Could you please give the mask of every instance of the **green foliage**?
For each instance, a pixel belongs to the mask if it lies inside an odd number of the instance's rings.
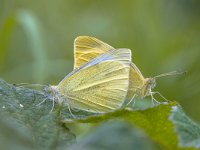
[[[194,0],[127,0],[126,2],[119,0],[111,1],[103,0],[99,1],[89,0],[76,1],[72,0],[44,0],[38,1],[16,0],[0,0],[0,76],[4,79],[12,83],[20,83],[24,82],[33,83],[57,84],[68,73],[72,71],[73,65],[73,41],[77,36],[84,35],[94,36],[106,42],[116,48],[128,48],[132,49],[133,62],[137,65],[145,77],[151,77],[166,72],[181,69],[189,74],[185,76],[181,76],[165,78],[158,81],[157,91],[161,92],[168,99],[176,100],[181,103],[187,113],[196,120],[200,121],[200,111],[199,107],[200,103],[200,87],[199,89],[200,81],[199,77],[200,71],[200,49],[199,51],[200,43],[200,0]]]
[[[16,13],[16,18],[15,16],[16,22],[18,22],[20,24],[25,32],[26,35],[30,46],[30,53],[36,63],[34,69],[33,67],[35,74],[35,81],[43,82],[42,81],[44,80],[41,78],[45,77],[42,75],[44,74],[45,64],[47,60],[46,56],[47,57],[48,55],[46,54],[45,43],[43,40],[42,30],[39,28],[41,27],[38,20],[37,19],[32,13],[26,10],[21,10]]]
[[[177,100],[183,106],[184,110],[197,120],[200,120],[199,116],[200,112],[199,105],[200,92],[199,83],[200,32],[199,28],[200,24],[200,1],[196,0],[185,1],[177,0],[155,0],[151,1],[145,0],[112,1],[103,0],[99,1],[85,0],[81,1],[67,0],[54,1],[54,0],[45,1],[9,0],[0,0],[0,76],[12,83],[19,83],[23,82],[57,84],[67,73],[71,72],[73,65],[73,40],[80,35],[87,35],[94,36],[108,43],[116,48],[128,47],[132,49],[133,62],[139,67],[145,77],[157,75],[164,72],[182,69],[189,73],[185,76],[179,76],[170,78],[166,78],[158,81],[157,91],[161,92],[168,99]],[[42,92],[22,88],[18,88],[1,81],[0,86],[0,145],[2,149],[65,149],[72,145],[71,149],[78,149],[82,148],[89,149],[109,149],[110,144],[114,142],[113,147],[118,148],[140,147],[142,149],[154,149],[158,148],[165,149],[196,149],[200,147],[200,133],[199,125],[193,121],[185,114],[180,106],[175,102],[150,108],[147,101],[142,100],[135,103],[138,105],[145,105],[136,109],[124,109],[102,115],[88,113],[76,110],[71,115],[67,107],[58,107],[51,113],[52,102],[48,100],[41,105],[37,105],[45,98]],[[108,143],[100,139],[106,138],[109,137]],[[122,134],[121,130],[125,130],[126,134]],[[77,144],[71,144],[75,142],[75,138],[77,138]],[[121,141],[122,145],[116,145]],[[112,130],[112,134],[107,133]],[[149,146],[144,147],[145,143]],[[86,134],[83,139],[83,133]],[[127,139],[122,142],[121,139]],[[133,142],[138,139],[136,143]]]
[[[72,115],[66,106],[60,106],[56,105],[53,112],[50,112],[52,107],[52,102],[47,99],[44,103],[38,104],[45,99],[45,95],[39,91],[17,87],[8,84],[4,81],[0,79],[0,112],[1,116],[0,121],[0,144],[5,149],[48,149],[71,149],[96,150],[111,149],[113,148],[117,150],[128,149],[154,150],[156,149],[179,150],[187,150],[200,149],[200,126],[194,122],[185,114],[180,106],[175,102],[165,103],[152,107],[142,107],[138,105],[137,109],[133,108],[126,108],[105,114],[93,114],[78,110],[72,110]],[[137,104],[146,102],[144,100],[138,100]],[[80,132],[79,128],[82,128],[82,133]],[[87,129],[82,127],[86,125]]]
[[[71,147],[68,149],[73,150],[75,149],[80,150],[78,149],[85,150],[109,150],[113,149],[118,150],[124,150],[122,149],[130,150],[134,149],[143,150],[155,150],[156,146],[155,145],[143,132],[131,125],[121,121],[112,121],[114,120],[101,124],[103,125],[98,126],[97,128],[84,138],[83,138]]]
[[[59,123],[59,116],[54,112],[50,113],[52,102],[48,101],[44,102],[44,107],[37,105],[45,98],[43,94],[37,91],[27,89],[23,89],[15,87],[11,85],[6,84],[2,79],[0,82],[0,109],[1,117],[1,121],[2,123],[1,126],[5,127],[0,129],[3,131],[0,134],[2,134],[1,137],[5,137],[1,141],[4,147],[1,149],[11,149],[17,145],[16,149],[25,149],[28,147],[29,149],[33,148],[34,149],[65,149],[65,147],[69,145],[75,141],[75,137],[66,127]]]
[[[187,116],[185,114],[182,109],[175,106],[172,108],[172,112],[170,118],[173,123],[175,126],[176,132],[178,133],[180,144],[183,147],[191,147],[200,148],[200,127]]]

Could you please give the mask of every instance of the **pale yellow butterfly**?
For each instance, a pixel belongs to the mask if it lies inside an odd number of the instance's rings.
[[[88,36],[80,36],[76,38],[74,42],[74,67],[75,69],[78,68],[86,63],[90,61],[96,57],[110,50],[111,49],[116,49],[111,46],[96,38]],[[128,93],[126,99],[126,104],[132,101],[134,97],[135,98],[138,97],[143,98],[149,95],[151,95],[153,100],[153,95],[152,88],[154,88],[156,84],[155,79],[156,77],[160,77],[160,76],[177,74],[177,72],[172,72],[165,74],[160,75],[153,78],[144,78],[142,74],[135,64],[133,63],[131,63],[130,73],[129,82],[129,86]]]
[[[131,50],[127,49],[118,49],[114,50],[110,50],[103,54],[84,64],[70,73],[56,86],[50,86],[46,88],[46,91],[53,101],[63,105],[67,105],[71,108],[77,108],[81,110],[85,110],[85,111],[102,113],[107,112],[118,109],[123,105],[125,98],[127,94],[129,83],[129,77],[131,58]]]

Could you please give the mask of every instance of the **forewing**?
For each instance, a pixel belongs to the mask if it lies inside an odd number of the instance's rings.
[[[107,112],[121,107],[124,101],[125,97],[127,93],[129,82],[129,76],[131,57],[131,51],[128,49],[120,49],[116,50],[112,50],[98,57],[80,68],[75,70],[62,81],[58,86],[58,92],[62,95],[67,99],[66,103],[68,103],[71,107],[75,107],[84,110],[92,112]]]
[[[76,38],[74,42],[74,69],[78,68],[83,65],[87,63],[91,60],[110,50],[115,48],[93,37],[87,36],[80,36]]]

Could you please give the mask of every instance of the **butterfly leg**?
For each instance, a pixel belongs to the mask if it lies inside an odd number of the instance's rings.
[[[170,101],[164,97],[160,92],[153,92],[153,94],[157,94],[163,99],[168,102]]]
[[[48,99],[48,97],[44,99],[42,101],[36,105],[37,106],[39,106],[43,103]]]
[[[76,118],[74,114],[72,112],[70,107],[68,103],[66,103],[71,116],[74,118]]]
[[[161,103],[159,102],[155,99],[153,95],[154,95],[155,92],[152,92],[150,88],[150,94],[152,101],[153,106],[154,105],[159,104]]]
[[[127,106],[132,103],[133,100],[133,107],[135,104],[135,100],[134,99],[136,95],[134,94],[130,101],[126,104]]]
[[[50,112],[54,112],[53,111],[55,104],[55,97],[53,97],[52,100],[52,107]]]

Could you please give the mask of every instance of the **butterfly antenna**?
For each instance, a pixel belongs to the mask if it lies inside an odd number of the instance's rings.
[[[174,71],[166,73],[161,74],[154,77],[154,78],[158,78],[166,76],[172,76],[177,75],[186,74],[186,71],[185,71],[178,70]]]
[[[33,86],[37,86],[44,87],[48,85],[37,84],[27,83],[21,83],[17,84],[12,84],[18,87],[22,87]]]

